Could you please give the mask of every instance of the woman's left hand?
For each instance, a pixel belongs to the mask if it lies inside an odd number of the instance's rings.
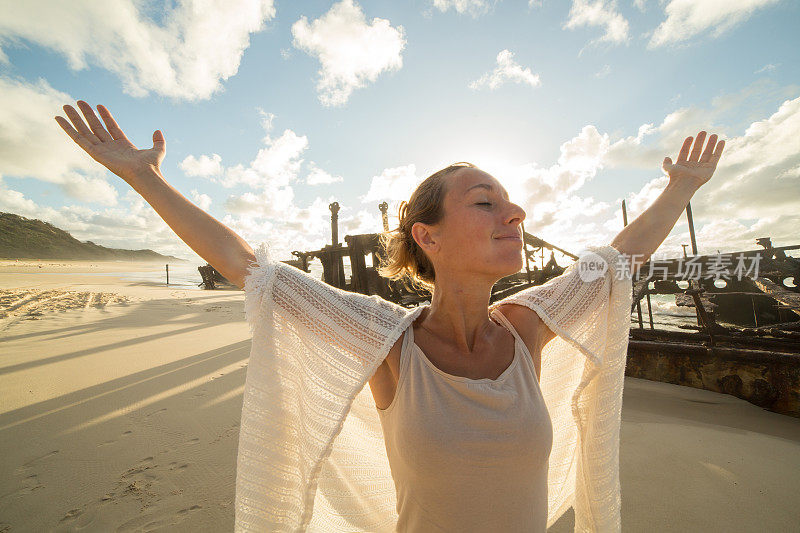
[[[723,150],[726,141],[717,141],[717,135],[713,134],[709,137],[704,152],[703,147],[707,132],[701,131],[697,135],[692,149],[692,137],[686,138],[680,151],[677,162],[673,163],[670,157],[665,158],[662,167],[665,172],[669,175],[670,183],[685,182],[700,187],[710,179],[714,172]]]

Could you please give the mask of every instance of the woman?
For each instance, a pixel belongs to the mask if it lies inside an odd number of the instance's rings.
[[[151,149],[138,150],[125,136],[107,109],[98,105],[101,122],[87,103],[77,102],[85,120],[69,105],[57,122],[83,150],[135,188],[185,243],[246,292],[246,312],[254,334],[244,399],[237,471],[236,530],[405,531],[543,531],[571,506],[575,508],[576,530],[620,530],[618,460],[620,412],[630,306],[631,273],[647,260],[671,230],[693,193],[712,176],[725,144],[712,134],[704,150],[706,132],[685,140],[675,164],[667,157],[662,165],[671,180],[652,206],[617,235],[609,246],[594,247],[560,277],[489,306],[491,288],[497,280],[522,269],[521,224],[526,215],[494,177],[468,164],[455,164],[428,177],[401,207],[399,227],[387,238],[388,261],[382,271],[393,278],[405,277],[432,288],[431,304],[409,311],[382,300],[334,289],[286,265],[270,260],[264,246],[254,252],[238,235],[187,200],[164,180],[159,168],[166,152],[163,134],[156,130]],[[366,381],[372,397],[365,401]]]

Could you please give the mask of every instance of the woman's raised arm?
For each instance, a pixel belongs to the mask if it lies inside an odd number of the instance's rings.
[[[166,181],[159,170],[165,154],[165,141],[161,130],[153,132],[153,148],[139,150],[129,141],[107,109],[101,105],[96,107],[106,127],[100,121],[89,104],[78,100],[78,106],[86,120],[69,104],[63,107],[69,121],[59,115],[54,118],[72,139],[94,159],[125,181],[150,204],[158,214],[187,245],[229,280],[241,288],[250,264],[256,260],[253,250],[242,238],[229,228],[192,203]]]
[[[616,249],[629,256],[631,272],[635,273],[641,265],[645,263],[666,238],[695,192],[712,177],[724,149],[725,141],[719,140],[716,134],[710,135],[704,151],[703,146],[706,139],[706,131],[701,131],[697,135],[692,148],[693,137],[686,137],[675,163],[668,157],[663,161],[662,168],[669,176],[669,182],[665,189],[653,203],[638,217],[621,231],[610,244]]]

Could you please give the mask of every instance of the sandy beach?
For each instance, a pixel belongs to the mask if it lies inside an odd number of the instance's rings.
[[[232,531],[236,455],[242,395],[250,344],[241,291],[200,291],[186,285],[169,287],[157,278],[165,265],[63,261],[0,261],[0,531]],[[622,418],[621,467],[623,531],[793,531],[800,522],[800,419],[772,413],[729,395],[626,377]],[[571,510],[550,531],[573,531]],[[154,273],[150,278],[125,275],[129,271]]]

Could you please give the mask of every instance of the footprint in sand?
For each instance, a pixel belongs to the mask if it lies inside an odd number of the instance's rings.
[[[19,480],[22,487],[0,496],[0,500],[4,500],[9,497],[25,495],[46,487],[39,481],[39,476],[35,474],[31,474]],[[2,533],[1,529],[0,533]]]
[[[135,476],[137,474],[145,473],[146,471],[154,468],[159,465],[154,464],[154,457],[147,457],[140,460],[139,464],[128,470],[121,475],[123,479]],[[144,477],[151,479],[155,479],[157,476],[150,474],[145,474]]]
[[[197,510],[203,508],[199,505],[192,505],[191,507],[179,510],[177,513],[179,515],[183,515],[195,510]]]
[[[17,474],[21,474],[25,470],[32,467],[37,465],[38,463],[55,455],[59,453],[60,450],[53,450],[43,455],[30,460],[25,463],[17,469]]]
[[[137,531],[142,531],[146,532],[164,530],[173,530],[172,526],[179,524],[185,520],[189,515],[203,508],[199,505],[193,505],[187,508],[183,508],[177,511],[165,510],[146,514],[134,518],[124,523],[117,528],[118,532]]]
[[[72,509],[68,511],[67,511],[65,515],[61,518],[60,522],[63,522],[76,519],[78,517],[83,513],[83,510],[79,509]]]
[[[42,462],[58,454],[60,450],[54,450],[24,463],[16,469],[14,473],[19,479],[19,488],[8,493],[0,495],[0,499],[4,499],[8,497],[29,494],[45,487],[39,477],[38,468]]]
[[[12,290],[0,290],[0,320],[4,321],[0,326],[0,330],[5,329],[22,320],[36,320],[48,313],[71,310],[73,309],[102,308],[111,303],[128,303],[127,297],[114,293],[99,293],[72,291],[62,289],[32,290]]]
[[[154,411],[148,413],[144,415],[145,420],[146,419],[152,416],[162,412],[167,411],[167,408],[161,408]]]
[[[97,447],[101,447],[116,443],[117,442],[121,439],[126,437],[134,433],[130,430],[126,430],[128,431],[123,432],[119,438],[107,440],[101,443],[97,444]]]
[[[75,508],[68,510],[65,514],[58,522],[63,526],[57,529],[59,531],[66,529],[70,531],[77,531],[85,529],[93,530],[92,526],[97,515],[95,509],[86,506],[82,508]]]

